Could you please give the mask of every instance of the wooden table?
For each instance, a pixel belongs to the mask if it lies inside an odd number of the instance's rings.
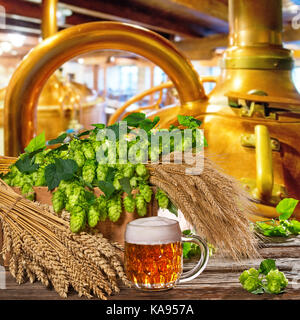
[[[226,260],[215,257],[210,259],[209,263],[205,271],[196,279],[188,283],[180,284],[175,288],[166,292],[151,293],[138,291],[134,289],[122,288],[119,295],[111,297],[112,300],[126,300],[145,299],[149,300],[186,299],[192,300],[199,299],[236,299],[240,300],[255,299],[261,300],[266,299],[284,300],[285,299],[300,299],[300,237],[290,239],[276,239],[276,242],[264,244],[260,251],[263,258],[269,258],[276,259],[277,266],[282,271],[284,271],[289,281],[289,284],[285,293],[278,295],[272,295],[268,294],[258,295],[250,294],[242,288],[238,280],[239,275],[242,271],[251,267],[258,268],[261,260],[245,260],[241,266],[235,263],[230,260]],[[39,282],[33,284],[27,283],[18,285],[8,271],[5,271],[6,275],[6,289],[0,289],[0,300],[14,299],[21,300],[25,299],[34,300],[52,300],[61,299],[54,290],[46,288]],[[68,299],[73,300],[84,299],[77,296],[76,292],[70,292]]]

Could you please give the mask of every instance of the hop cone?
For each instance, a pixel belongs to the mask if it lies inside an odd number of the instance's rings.
[[[138,182],[138,181],[137,177],[132,177],[130,180],[130,185],[133,189],[134,188],[137,186]]]
[[[100,181],[105,181],[106,179],[107,174],[108,170],[108,167],[106,165],[102,164],[98,164],[97,170],[96,171],[97,175],[97,179]]]
[[[70,228],[72,232],[76,233],[80,231],[80,230],[84,228],[86,220],[86,214],[84,209],[80,206],[77,206],[73,208],[70,216]]]
[[[37,172],[35,183],[35,186],[44,186],[46,184],[45,175],[45,168],[39,168]]]
[[[131,178],[132,178],[135,172],[135,166],[133,164],[129,163],[127,164],[125,164],[123,172],[124,176],[124,177]]]
[[[73,158],[77,164],[79,168],[83,166],[85,162],[85,158],[84,154],[81,150],[77,149],[76,149],[73,154]]]
[[[146,175],[147,174],[147,170],[144,164],[137,164],[136,168],[136,172],[138,176],[142,176],[141,177]]]
[[[108,216],[111,221],[114,222],[118,221],[118,220],[120,217],[122,212],[122,208],[121,203],[120,196],[118,195],[109,200],[107,206],[108,204]]]
[[[94,161],[92,160],[88,160],[83,167],[82,172],[82,176],[84,181],[88,183],[92,183],[95,177],[95,172],[96,166]]]
[[[32,201],[34,200],[35,193],[34,192],[32,185],[28,183],[26,183],[21,187],[21,191],[26,197],[26,198]]]
[[[150,202],[152,197],[152,192],[153,194],[151,187],[148,185],[141,185],[140,188],[140,192],[144,198],[147,203],[149,203]]]
[[[100,218],[100,211],[97,205],[95,204],[91,206],[90,207],[87,215],[88,221],[88,225],[93,228],[94,227],[96,226]]]
[[[84,188],[80,187],[75,187],[71,193],[68,197],[68,207],[70,208],[74,207],[79,204],[81,204],[85,202],[85,192]]]
[[[52,201],[53,208],[56,213],[60,212],[65,206],[65,197],[64,192],[58,189],[57,191],[53,192]]]
[[[138,215],[143,217],[144,216],[147,214],[147,206],[145,201],[143,195],[139,194],[137,194],[135,200],[136,200],[136,204]]]
[[[105,197],[103,196],[99,196],[96,201],[98,206],[99,214],[100,214],[99,219],[101,221],[105,221],[107,217],[107,201]]]
[[[169,200],[166,194],[160,189],[159,189],[156,194],[155,197],[158,201],[159,207],[165,209],[167,208],[169,204]]]
[[[123,204],[126,212],[131,213],[133,213],[135,210],[136,203],[134,198],[129,196],[126,196],[123,201]]]
[[[87,142],[83,142],[85,143],[82,143],[82,148],[84,155],[87,158],[85,159],[91,160],[95,159],[95,152],[91,143]]]

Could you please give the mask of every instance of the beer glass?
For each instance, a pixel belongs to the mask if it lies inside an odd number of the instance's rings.
[[[181,232],[178,221],[162,217],[157,216],[137,219],[127,224],[125,235],[125,268],[127,277],[136,288],[144,290],[155,291],[166,290],[174,287],[178,283],[188,282],[198,276],[205,268],[207,264],[209,256],[209,251],[205,242],[199,237],[195,235],[184,236]],[[183,272],[183,261],[182,242],[191,242],[199,245],[201,252],[201,256],[195,267],[187,272]]]

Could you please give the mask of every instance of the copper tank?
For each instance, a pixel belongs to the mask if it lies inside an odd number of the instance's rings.
[[[103,103],[104,99],[85,86],[65,78],[58,71],[50,77],[42,91],[38,103],[38,112],[37,116],[38,122],[37,129],[37,133],[45,132],[47,140],[52,139],[67,129],[71,121],[81,123],[84,127],[88,127],[91,123],[96,122],[99,118],[99,103]],[[58,0],[43,0],[42,27],[42,36],[44,40],[57,33],[57,22],[56,13]],[[3,126],[3,105],[6,88],[0,89],[0,126]]]

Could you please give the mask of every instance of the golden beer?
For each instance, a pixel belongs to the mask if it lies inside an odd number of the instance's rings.
[[[183,267],[182,264],[182,246],[181,242],[177,242],[162,244],[147,245],[139,244],[133,244],[125,242],[125,266],[128,279],[137,286],[143,288],[149,287],[153,289],[165,289],[173,286],[178,280],[182,272]]]
[[[182,236],[178,221],[162,217],[152,217],[137,219],[127,224],[125,235],[125,268],[127,277],[136,288],[140,289],[153,291],[170,289],[177,283],[191,280],[200,274],[204,269],[208,260],[208,249],[206,244],[197,236],[190,236],[187,238]],[[183,273],[183,261],[182,242],[193,242],[200,246],[201,250],[201,256],[199,261],[195,267],[191,270]]]

